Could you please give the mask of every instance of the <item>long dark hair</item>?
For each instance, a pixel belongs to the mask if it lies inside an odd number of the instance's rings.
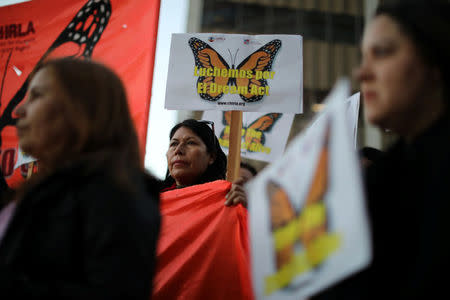
[[[32,76],[44,68],[50,69],[68,96],[61,100],[69,113],[65,113],[65,129],[67,133],[58,143],[59,147],[51,161],[46,161],[42,172],[29,182],[28,186],[32,186],[62,168],[75,165],[83,165],[82,172],[87,175],[102,169],[121,185],[128,188],[133,186],[129,175],[131,170],[140,170],[144,172],[143,163],[140,156],[138,139],[129,110],[125,89],[121,79],[109,68],[99,63],[88,60],[82,60],[70,58],[62,58],[47,61],[37,67]]]
[[[220,146],[219,142],[212,129],[204,122],[193,119],[187,119],[182,122],[177,124],[171,129],[169,137],[171,139],[177,130],[181,127],[185,127],[193,131],[203,142],[206,146],[208,153],[215,157],[214,162],[209,166],[196,183],[199,184],[221,179],[225,179],[226,174],[227,158]],[[175,180],[170,175],[169,170],[167,170],[165,179],[162,184],[162,189],[174,186]]]
[[[429,65],[438,68],[441,76],[443,89],[443,96],[447,106],[448,112],[450,97],[450,28],[450,3],[445,0],[386,0],[378,6],[374,16],[386,15],[395,20],[403,31],[413,42],[417,48],[422,58]]]

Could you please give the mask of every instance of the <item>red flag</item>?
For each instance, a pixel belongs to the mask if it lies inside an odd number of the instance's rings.
[[[240,205],[231,208],[224,205],[225,197],[231,186],[230,182],[222,180],[161,193],[161,212],[163,217],[160,238],[157,251],[157,270],[155,275],[152,299],[228,299],[253,299],[253,294],[250,275],[249,246],[247,222],[247,210]]]
[[[101,62],[115,70],[124,82],[127,92],[131,112],[138,134],[142,155],[145,151],[151,88],[159,12],[160,0],[136,0],[132,1],[110,0],[39,0],[0,8],[0,161],[2,172],[10,184],[20,181],[20,177],[26,177],[26,165],[21,172],[14,172],[13,166],[17,155],[17,139],[15,127],[15,117],[13,110],[24,101],[29,75],[38,62],[54,57],[72,56],[82,58],[91,58]]]

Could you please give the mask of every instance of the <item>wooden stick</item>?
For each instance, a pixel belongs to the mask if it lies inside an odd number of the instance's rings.
[[[27,178],[28,179],[29,179],[33,173],[34,164],[34,160],[32,163],[31,161],[28,165]]]
[[[235,181],[239,176],[240,163],[241,143],[242,118],[242,111],[231,111],[231,119],[229,141],[229,150],[227,168],[227,180],[231,182]]]

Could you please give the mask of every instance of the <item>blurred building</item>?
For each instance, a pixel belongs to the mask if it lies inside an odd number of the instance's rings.
[[[352,70],[357,66],[360,59],[359,46],[365,21],[375,8],[377,4],[377,0],[224,0],[190,0],[191,5],[189,17],[188,32],[206,32],[252,34],[300,34],[303,38],[303,79],[304,83],[303,100],[303,114],[296,115],[290,134],[290,139],[302,130],[305,126],[320,109],[322,102],[338,78],[345,76],[351,78]],[[358,135],[360,147],[367,144],[381,148],[381,135],[366,125],[361,114]],[[189,117],[201,118],[201,112],[185,112],[180,115],[180,120]],[[359,88],[356,82],[352,81],[352,92],[357,92]]]

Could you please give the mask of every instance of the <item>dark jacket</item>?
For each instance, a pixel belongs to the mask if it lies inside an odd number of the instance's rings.
[[[343,299],[347,300],[360,299],[409,299],[433,299],[434,296],[447,294],[450,260],[450,118],[443,118],[409,144],[399,141],[378,161],[368,168],[366,176],[369,214],[371,222],[374,258],[369,268],[339,283],[312,299],[321,300]]]
[[[10,193],[12,192],[7,183],[3,175],[1,173],[0,176],[0,210],[7,204],[7,200]]]
[[[131,186],[126,187],[119,184],[105,171],[83,172],[85,166],[80,165],[60,170],[29,190],[19,203],[3,239],[0,243],[0,298],[9,300],[20,299],[93,299],[97,300],[130,299],[148,300],[150,296],[151,282],[155,265],[155,252],[160,223],[158,204],[158,188],[153,180],[140,171],[132,172]]]

